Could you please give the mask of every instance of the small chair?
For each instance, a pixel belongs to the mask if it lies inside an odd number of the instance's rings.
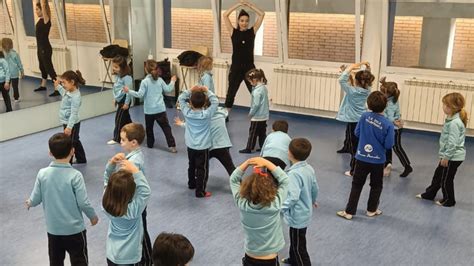
[[[182,90],[187,90],[188,88],[186,81],[186,78],[189,70],[192,69],[196,69],[196,67],[195,66],[189,67],[191,66],[185,66],[179,65],[180,70],[182,78],[182,86],[179,86],[184,89]],[[205,56],[208,56],[209,52],[209,51],[208,47],[204,46],[194,46],[189,50],[197,52]]]

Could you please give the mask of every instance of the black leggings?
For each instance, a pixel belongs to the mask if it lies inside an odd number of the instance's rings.
[[[411,164],[409,159],[401,144],[401,139],[402,129],[396,129],[395,132],[395,145],[393,146],[393,150],[397,156],[404,167],[407,168]],[[392,161],[392,149],[390,149],[386,151],[386,165],[390,163],[391,165]]]
[[[225,107],[228,108],[232,108],[234,103],[235,97],[237,93],[241,83],[244,81],[249,91],[251,94],[252,86],[245,78],[245,74],[250,70],[256,67],[252,63],[252,65],[239,67],[235,67],[231,66],[228,78],[229,82],[229,85],[226,97],[225,103]]]
[[[235,169],[235,165],[234,164],[228,148],[221,148],[217,149],[214,149],[209,151],[209,159],[214,158],[216,158],[224,167],[230,176]]]
[[[11,112],[12,110],[11,100],[9,94],[9,90],[4,89],[5,82],[0,82],[0,88],[2,95],[3,98],[5,103],[6,108],[6,112]]]
[[[462,163],[464,161],[448,161],[448,166],[444,167],[439,164],[438,165],[433,176],[432,181],[430,186],[426,188],[426,192],[421,195],[423,199],[434,200],[437,193],[440,188],[442,189],[443,198],[440,202],[445,206],[454,206],[456,203],[455,199],[454,186],[454,179],[458,168]]]
[[[123,126],[132,122],[129,112],[129,109],[126,110],[122,109],[123,106],[125,102],[125,98],[121,102],[117,103],[117,108],[115,118],[115,125],[113,135],[113,140],[119,143],[120,143],[121,139],[120,136],[120,132]]]
[[[39,62],[39,66],[41,73],[42,79],[47,79],[48,75],[50,76],[52,80],[56,80],[57,76],[52,62],[52,49],[51,47],[43,48],[38,47],[37,53]]]

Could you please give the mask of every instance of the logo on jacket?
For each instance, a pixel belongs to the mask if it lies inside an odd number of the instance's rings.
[[[367,153],[371,153],[373,150],[373,149],[372,145],[368,144],[367,143],[364,147],[364,149]]]

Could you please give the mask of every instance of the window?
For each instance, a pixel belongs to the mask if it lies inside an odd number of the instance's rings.
[[[291,59],[299,59],[334,62],[354,62],[356,55],[356,42],[355,25],[356,19],[355,4],[356,0],[325,0],[311,1],[307,1],[289,0],[289,7],[288,30],[288,57]],[[361,31],[360,37],[362,38],[363,15],[360,19]],[[365,6],[365,1],[361,0],[361,15]]]
[[[108,41],[107,34],[104,26],[103,11],[99,0],[65,0],[67,36],[68,40],[73,40],[91,42],[107,43]],[[105,8],[106,13],[110,14],[110,8]]]
[[[12,24],[14,20],[13,14],[13,4],[11,0],[0,0],[0,34],[3,35],[13,35],[13,24]]]
[[[278,45],[277,22],[277,15],[275,11],[275,0],[260,0],[258,1],[250,1],[252,2],[265,12],[265,18],[258,32],[257,32],[255,40],[254,55],[272,57],[278,57]],[[236,0],[221,0],[221,17],[220,21],[221,27],[221,33],[220,37],[221,47],[221,52],[226,53],[232,53],[231,33],[228,33],[224,20],[223,15],[226,10],[236,4]],[[229,17],[235,29],[237,23],[237,16],[241,8],[237,8]],[[255,13],[247,8],[245,9],[250,15],[250,27],[252,27],[256,19]]]
[[[440,70],[447,70],[463,72],[474,72],[474,3],[467,3],[461,0],[444,3],[440,3],[433,1],[420,3],[413,0],[389,0],[389,14],[387,52],[387,65],[391,66]]]
[[[164,17],[164,48],[169,48],[186,50],[190,50],[195,47],[200,46],[207,47],[209,54],[212,54],[213,42],[213,30],[214,26],[211,1],[207,0],[197,1],[173,0],[163,0],[164,6],[163,5]]]

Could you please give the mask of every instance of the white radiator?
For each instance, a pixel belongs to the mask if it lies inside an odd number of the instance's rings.
[[[227,63],[223,62],[224,63],[214,63],[212,73],[213,71],[213,79],[216,92],[216,95],[221,98],[225,97],[227,92],[228,82],[228,71],[229,67]],[[180,88],[181,92],[184,88],[184,82],[183,75],[186,74],[186,79],[185,79],[188,89],[192,88],[194,85],[198,84],[199,80],[199,76],[198,72],[196,68],[180,67],[177,59],[173,59],[173,73],[177,73],[176,74],[180,81]]]
[[[56,73],[59,75],[70,69],[70,51],[65,47],[53,47],[52,60],[53,65]],[[31,71],[37,73],[41,73],[39,67],[39,63],[37,55],[37,45],[28,45],[29,55],[29,59],[30,67]]]
[[[473,102],[474,88],[474,84],[462,84],[450,82],[444,82],[428,80],[419,80],[413,79],[404,81],[404,88],[401,89],[400,101],[402,118],[409,121],[441,125],[444,123],[445,115],[443,111],[443,106],[442,99],[444,95],[453,92],[459,92],[465,97],[466,103],[465,109],[470,117],[467,128],[474,129],[474,121],[471,117],[474,111]]]
[[[274,69],[276,76],[276,84],[270,86],[274,88],[272,95],[273,103],[283,105],[329,111],[338,111],[342,95],[338,80],[338,73],[317,71],[310,69],[296,69],[279,67]]]

